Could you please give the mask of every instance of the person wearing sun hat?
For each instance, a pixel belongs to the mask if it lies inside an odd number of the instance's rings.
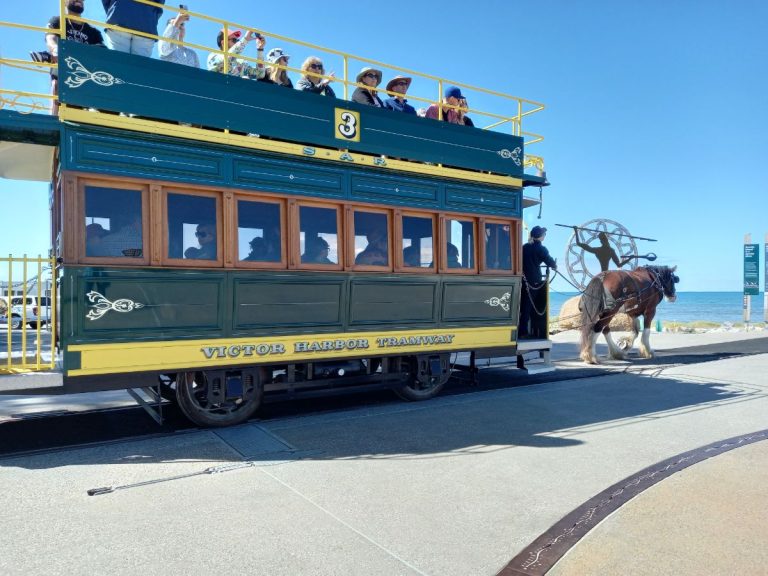
[[[405,96],[411,84],[412,78],[403,76],[396,76],[387,83],[386,88],[387,92],[394,92],[395,94],[387,98],[384,102],[384,107],[391,110],[408,114],[416,115],[416,109],[407,103]]]
[[[380,83],[382,79],[382,71],[368,67],[363,67],[356,77],[356,83],[364,85],[364,87],[359,87],[353,92],[351,100],[361,104],[383,108],[384,104],[377,94],[376,88]]]
[[[529,241],[523,246],[522,258],[524,281],[521,296],[520,319],[518,330],[518,337],[545,339],[549,336],[546,333],[546,281],[542,278],[541,263],[556,271],[558,266],[542,242],[546,236],[547,228],[539,226],[535,226],[531,229]]]
[[[286,87],[293,88],[293,84],[288,75],[287,70],[283,67],[287,66],[290,56],[284,52],[282,48],[273,48],[268,53],[266,58],[268,65],[266,70],[266,74],[262,81]]]
[[[228,32],[228,54],[241,54],[252,40],[257,39],[257,58],[263,58],[263,52],[266,41],[262,35],[250,29],[243,38],[241,30],[230,30]],[[228,71],[229,75],[252,79],[263,79],[265,75],[265,68],[263,63],[253,63],[229,55]],[[208,56],[207,67],[208,71],[224,72],[224,55],[214,51]],[[220,50],[224,50],[223,43],[225,33],[223,29],[217,35],[217,44]]]

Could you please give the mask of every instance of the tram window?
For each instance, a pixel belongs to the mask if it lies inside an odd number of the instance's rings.
[[[218,251],[217,216],[217,203],[214,197],[168,193],[167,198],[168,236],[168,257],[178,259],[217,260]]]
[[[355,210],[354,215],[354,243],[355,265],[368,266],[389,266],[389,229],[388,214],[380,212],[368,212]]]
[[[338,210],[334,208],[326,208],[311,206],[299,206],[299,239],[301,259],[302,264],[339,264],[338,220]]]
[[[86,257],[143,258],[142,192],[138,190],[86,186],[84,190],[85,218],[85,253]]]
[[[511,251],[511,247],[510,224],[495,223],[485,222],[485,268],[495,270],[512,270]]]
[[[237,204],[238,224],[238,259],[242,261],[263,262],[278,262],[282,261],[281,248],[281,205],[276,203],[239,200]]]
[[[403,216],[402,221],[403,255],[403,266],[410,267],[431,268],[434,264],[434,242],[433,219],[429,217]]]
[[[445,233],[446,263],[447,268],[452,269],[475,269],[475,236],[474,221],[470,220],[461,220],[448,218],[445,222]]]

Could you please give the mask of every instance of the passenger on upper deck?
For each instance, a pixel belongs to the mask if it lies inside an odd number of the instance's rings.
[[[104,46],[104,41],[101,32],[86,22],[75,22],[66,18],[66,40],[86,44]],[[58,63],[58,51],[59,35],[54,33],[47,33],[45,37],[47,52],[31,52],[32,60],[54,63]],[[80,16],[84,10],[84,0],[68,0],[65,13]],[[58,68],[53,66],[50,70],[51,82],[51,93],[55,96],[58,92]],[[60,30],[60,16],[53,16],[48,23],[48,28],[55,30]],[[59,106],[58,99],[53,99],[51,107],[51,114],[57,115]]]
[[[159,40],[158,49],[161,60],[199,68],[199,61],[197,53],[186,46],[163,40]],[[174,18],[169,19],[163,35],[164,37],[184,42],[186,28],[185,24],[191,17],[187,14],[178,13]]]
[[[329,84],[334,77],[333,71],[327,75],[331,78],[320,78],[324,71],[324,67],[322,61],[318,58],[314,56],[310,56],[302,63],[301,70],[305,73],[298,82],[297,88],[300,90],[321,94],[326,96],[335,97],[335,93]]]
[[[281,66],[287,66],[290,56],[284,52],[282,48],[273,48],[268,53],[266,59],[268,63],[265,76],[262,81],[286,87],[293,88],[293,84],[285,68],[281,68]]]
[[[326,240],[318,235],[307,239],[305,248],[305,252],[301,256],[301,262],[304,263],[327,264],[335,264],[328,258],[330,246]]]
[[[158,35],[157,25],[164,10],[132,0],[101,0],[107,17],[105,21],[109,24],[147,34]],[[106,30],[108,48],[113,50],[150,57],[152,53],[155,39],[108,28]],[[155,0],[160,4],[165,4],[165,0]]]
[[[450,123],[465,124],[465,117],[457,110],[453,108],[447,108],[443,106],[446,104],[452,106],[457,106],[461,105],[461,101],[465,100],[459,88],[455,86],[450,86],[445,90],[443,103],[441,105],[433,104],[428,107],[426,114],[426,118],[438,119],[439,115],[439,108],[443,107],[442,120]]]
[[[403,76],[396,76],[387,83],[386,90],[389,92],[396,92],[398,95],[387,98],[384,102],[385,108],[395,111],[402,112],[409,114],[416,115],[416,109],[408,104],[405,95],[410,86],[412,78]]]
[[[230,54],[241,54],[251,40],[257,39],[257,58],[263,58],[263,52],[266,41],[262,35],[254,31],[248,31],[241,40],[241,30],[229,30],[228,42]],[[229,56],[228,74],[251,79],[263,79],[266,73],[264,63],[251,63],[242,59]],[[209,71],[224,72],[224,55],[219,53],[211,53],[207,60],[207,67]],[[217,41],[218,48],[223,50],[224,30],[218,32]]]
[[[384,104],[377,94],[376,87],[380,84],[382,77],[382,71],[368,67],[363,67],[355,79],[358,84],[363,84],[367,87],[357,87],[352,94],[351,100],[358,103],[383,108]]]

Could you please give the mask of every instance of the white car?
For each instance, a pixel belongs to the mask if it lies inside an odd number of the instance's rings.
[[[12,297],[11,304],[10,320],[12,329],[20,329],[24,321],[32,328],[37,328],[38,322],[44,325],[50,322],[51,314],[51,301],[49,297],[42,295],[39,299],[35,296],[28,296],[24,297]]]

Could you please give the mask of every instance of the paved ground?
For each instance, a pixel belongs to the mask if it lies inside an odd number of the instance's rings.
[[[421,404],[394,404],[253,423],[223,431],[201,431],[0,460],[1,574],[230,574],[495,574],[562,518],[598,494],[643,469],[692,449],[768,428],[768,353],[691,364],[610,364],[610,375],[443,397]],[[760,524],[768,497],[767,442],[759,442],[695,464],[649,488],[598,525],[556,565],[553,574],[763,574],[768,563],[761,548],[767,532]],[[651,339],[657,349],[726,343],[736,335],[659,335]],[[567,334],[555,351],[573,359]],[[89,489],[115,487],[113,492],[89,497]],[[537,567],[507,567],[520,573],[536,574]]]

